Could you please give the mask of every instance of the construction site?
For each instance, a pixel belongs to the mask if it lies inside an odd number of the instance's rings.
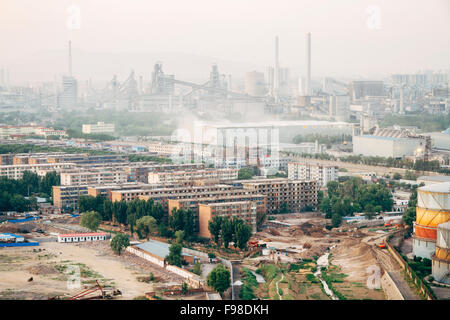
[[[251,238],[248,250],[217,250],[208,245],[194,244],[187,252],[199,259],[202,266],[202,274],[193,280],[182,273],[151,261],[146,256],[138,255],[132,250],[125,250],[119,255],[114,254],[109,246],[110,237],[103,241],[70,243],[56,242],[58,234],[70,232],[86,232],[87,230],[79,225],[80,218],[63,215],[56,215],[22,223],[0,225],[0,232],[9,232],[22,235],[28,240],[36,241],[40,244],[36,247],[2,248],[0,252],[0,268],[3,280],[0,284],[0,299],[129,299],[193,299],[198,300],[213,299],[214,291],[206,286],[206,275],[220,262],[232,270],[232,286],[223,295],[222,299],[329,300],[357,299],[388,300],[420,299],[414,288],[405,279],[401,266],[388,251],[386,240],[389,236],[398,234],[403,238],[401,226],[393,224],[380,224],[367,227],[345,224],[338,229],[327,230],[327,222],[320,213],[298,213],[294,214],[275,215],[278,219],[270,218],[266,223],[266,227]],[[207,253],[215,253],[219,260],[214,262],[208,259]],[[71,276],[79,274],[79,285],[72,284]],[[185,281],[190,283],[188,291],[182,292],[182,285]],[[128,248],[144,248],[136,241]]]

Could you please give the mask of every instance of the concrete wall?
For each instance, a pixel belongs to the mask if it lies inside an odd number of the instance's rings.
[[[395,284],[395,283],[386,270],[381,278],[381,285],[386,296],[387,300],[404,300],[404,298],[401,293],[400,291]]]
[[[145,251],[133,246],[130,246],[126,248],[127,251],[152,263],[157,265],[162,268],[186,279],[189,285],[194,288],[198,288],[204,285],[204,281],[198,276],[184,269],[171,265],[166,265],[163,259]],[[193,249],[189,251],[194,251]],[[191,252],[188,253],[192,254]],[[190,249],[185,249],[188,250]],[[199,254],[194,254],[197,255]]]

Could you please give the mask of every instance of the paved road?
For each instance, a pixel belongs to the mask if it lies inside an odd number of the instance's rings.
[[[241,289],[241,285],[234,285],[237,281],[242,281],[241,279],[241,275],[240,264],[235,263],[237,262],[232,262],[233,279],[234,283],[233,282],[234,295],[234,300],[240,300],[239,296],[240,294]]]
[[[404,278],[401,272],[402,269],[395,259],[384,249],[375,248],[374,251],[376,255],[377,260],[382,266],[385,271],[389,274],[405,300],[420,300],[420,298],[416,295],[407,282]]]
[[[392,272],[388,272],[388,273],[401,293],[405,300],[420,300],[420,298],[416,296],[411,288],[404,278],[402,274],[398,271],[394,271]]]

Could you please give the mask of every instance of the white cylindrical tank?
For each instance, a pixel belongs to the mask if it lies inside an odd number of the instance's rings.
[[[437,230],[436,251],[432,258],[432,274],[435,280],[446,284],[450,284],[450,221],[445,223],[439,224]]]
[[[432,273],[435,280],[446,284],[450,284],[450,221],[439,224],[437,230],[436,247],[436,251],[432,258]]]
[[[450,182],[445,182],[417,188],[417,197],[416,220],[414,224],[413,250],[413,254],[419,257],[431,259],[436,250],[437,226],[450,220]]]
[[[450,211],[450,182],[444,182],[418,188],[417,203],[417,207],[424,208],[438,210]]]

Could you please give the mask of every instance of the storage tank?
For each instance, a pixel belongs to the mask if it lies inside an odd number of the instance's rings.
[[[419,257],[431,259],[431,256],[434,254],[436,246],[437,230],[437,226],[450,220],[450,182],[445,182],[422,187],[417,190],[417,197],[416,220],[414,226],[413,249],[413,254]]]
[[[435,280],[446,284],[450,284],[450,221],[438,225],[437,230],[436,250],[434,255],[432,257],[432,274]]]

